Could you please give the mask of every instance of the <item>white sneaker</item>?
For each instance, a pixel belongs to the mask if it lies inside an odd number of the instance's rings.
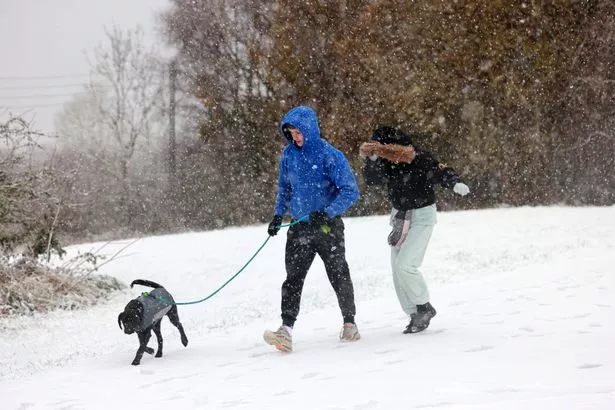
[[[347,341],[347,342],[359,340],[360,338],[360,334],[356,325],[357,324],[351,323],[345,323],[340,333],[340,341]]]
[[[263,335],[265,342],[276,347],[277,350],[284,352],[292,352],[292,338],[291,334],[290,334],[283,325],[276,331],[266,330]]]

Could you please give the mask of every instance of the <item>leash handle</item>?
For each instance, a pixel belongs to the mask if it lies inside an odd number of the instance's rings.
[[[304,215],[304,216],[290,223],[286,224],[282,224],[278,226],[277,227],[277,228],[290,227],[295,225],[308,218],[308,215]]]

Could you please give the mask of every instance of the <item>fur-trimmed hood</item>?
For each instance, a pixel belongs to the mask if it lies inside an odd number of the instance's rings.
[[[416,158],[416,152],[412,146],[405,146],[397,144],[382,144],[378,142],[365,142],[360,147],[361,156],[370,157],[374,155],[387,160],[395,164],[402,163],[410,163]]]

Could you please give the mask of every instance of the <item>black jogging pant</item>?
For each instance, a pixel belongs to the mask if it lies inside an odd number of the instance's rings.
[[[323,261],[328,278],[336,294],[344,323],[354,323],[354,318],[356,311],[354,300],[354,291],[348,265],[345,256],[344,224],[340,216],[330,220],[329,225],[330,231],[326,232],[320,227],[301,222],[290,227],[288,231],[285,253],[285,261],[287,277],[282,286],[282,296],[281,307],[283,324],[292,327],[299,313],[302,290],[307,273],[317,253]]]

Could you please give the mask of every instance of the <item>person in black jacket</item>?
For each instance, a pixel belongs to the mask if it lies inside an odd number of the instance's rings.
[[[392,230],[388,237],[388,242],[391,247],[391,260],[395,290],[402,308],[409,317],[410,321],[403,333],[416,333],[425,330],[436,313],[435,308],[431,305],[429,291],[425,280],[419,269],[422,262],[436,222],[436,199],[434,188],[437,184],[450,189],[462,196],[469,194],[469,189],[453,169],[439,162],[432,153],[415,147],[409,135],[394,127],[385,126],[375,129],[372,138],[373,142],[363,143],[360,148],[360,155],[367,158],[362,172],[367,185],[386,185],[389,200],[392,206],[390,222]]]

